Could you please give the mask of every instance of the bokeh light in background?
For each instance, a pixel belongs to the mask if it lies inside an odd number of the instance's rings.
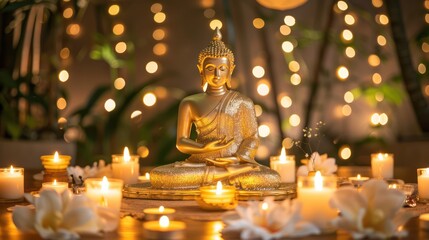
[[[116,103],[113,99],[109,99],[105,101],[104,107],[107,112],[109,112],[113,111],[116,107]]]
[[[336,71],[336,76],[337,74],[338,79],[342,80],[346,80],[349,76],[349,72],[347,68],[344,66],[339,66]]]
[[[261,18],[255,18],[253,21],[253,26],[257,29],[262,29],[265,25],[265,21]]]
[[[299,125],[301,122],[301,117],[300,119],[299,115],[295,114],[292,114],[289,118],[289,124],[294,127],[300,126]]]
[[[220,20],[216,19],[213,19],[209,24],[209,25],[212,30],[216,29],[216,27],[220,29],[222,29],[223,25],[223,24]]]
[[[108,9],[109,16],[110,15],[114,16],[118,14],[119,14],[120,10],[120,9],[119,5],[115,4],[111,5]]]
[[[263,79],[264,80],[260,80],[257,84],[257,91],[259,95],[264,96],[268,95],[270,92],[270,85],[268,81]]]
[[[126,84],[125,79],[121,77],[120,77],[116,79],[115,78],[114,85],[115,89],[120,90],[124,88]]]
[[[153,106],[157,102],[157,98],[154,93],[150,92],[146,93],[143,97],[143,101],[144,105],[148,106],[149,107]]]
[[[346,160],[350,159],[350,158],[352,154],[352,152],[349,146],[348,145],[344,145],[340,147],[339,151],[339,155],[341,159]]]
[[[252,73],[255,78],[262,78],[265,74],[265,69],[261,66],[256,66],[252,69]]]
[[[258,128],[258,132],[260,137],[264,138],[269,136],[271,131],[269,126],[265,125],[266,124],[261,124]]]
[[[58,75],[58,79],[62,82],[66,82],[69,78],[69,74],[67,70],[61,70]]]
[[[152,74],[156,72],[158,69],[158,65],[155,61],[151,61],[147,63],[146,66],[146,70],[147,72]]]
[[[122,42],[118,42],[115,46],[115,51],[120,54],[125,52],[127,49],[127,45],[126,43],[121,41]]]
[[[352,58],[355,57],[356,53],[354,48],[352,47],[347,47],[345,51],[345,53],[348,58]]]

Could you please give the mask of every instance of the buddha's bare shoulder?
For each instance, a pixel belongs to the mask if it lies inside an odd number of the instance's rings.
[[[181,100],[181,105],[192,105],[201,102],[206,97],[205,93],[198,93],[196,94],[195,94],[187,96]]]

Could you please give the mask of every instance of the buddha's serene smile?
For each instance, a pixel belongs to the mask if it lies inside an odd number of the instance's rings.
[[[179,107],[176,144],[179,151],[191,155],[186,160],[158,167],[150,171],[152,188],[163,189],[194,189],[214,182],[219,180],[245,190],[254,190],[277,189],[280,184],[280,178],[277,172],[258,164],[254,159],[259,143],[257,132],[257,124],[253,101],[236,91],[230,90],[231,75],[235,67],[233,54],[221,40],[221,34],[217,28],[215,35],[209,45],[199,53],[198,66],[203,88],[206,88],[205,92],[189,96],[183,99]],[[190,139],[192,125],[196,126],[197,139]]]

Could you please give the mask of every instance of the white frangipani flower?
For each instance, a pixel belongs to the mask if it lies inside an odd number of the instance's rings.
[[[351,233],[354,239],[369,238],[380,238],[403,237],[407,235],[407,232],[403,230],[403,226],[414,214],[406,211],[402,208],[405,197],[404,193],[396,189],[389,189],[387,183],[382,180],[373,179],[364,183],[360,191],[351,187],[347,187],[339,188],[333,195],[331,202],[332,206],[338,208],[341,212],[340,216],[333,220],[333,224],[338,228],[343,229]]]
[[[13,211],[12,217],[14,223],[18,229],[24,232],[38,232],[41,237],[45,239],[75,239],[79,238],[79,234],[88,234],[97,235],[106,230],[106,227],[110,226],[113,219],[106,219],[100,216],[100,210],[93,204],[91,200],[84,195],[73,195],[69,190],[65,191],[60,195],[55,191],[51,189],[45,189],[40,192],[40,197],[36,198],[26,198],[35,206],[16,206]]]
[[[328,158],[327,154],[318,155],[320,154],[318,152],[314,152],[308,161],[306,161],[305,165],[300,166],[297,171],[297,176],[308,176],[309,171],[320,171],[323,176],[328,176],[332,175],[337,171],[338,167],[337,167],[335,158]]]
[[[241,231],[240,235],[242,239],[250,239],[261,238],[265,240],[268,239],[276,239],[284,237],[299,237],[314,234],[319,234],[320,230],[312,223],[306,222],[300,220],[300,211],[301,207],[299,202],[289,199],[285,200],[279,204],[274,202],[274,198],[270,197],[261,202],[249,202],[247,207],[239,206],[236,209],[236,213],[223,216],[223,220],[228,226],[222,231]]]

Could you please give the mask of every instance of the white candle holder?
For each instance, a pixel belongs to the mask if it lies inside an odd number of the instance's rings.
[[[337,188],[337,177],[333,176],[321,176],[320,172],[316,172],[315,176],[298,176],[297,191],[297,200],[302,203],[301,215],[304,220],[309,221],[315,224],[324,232],[331,232],[336,229],[330,225],[330,221],[335,218],[338,214],[336,209],[330,207],[329,201]]]
[[[424,203],[429,203],[429,168],[418,168],[417,171],[418,192],[418,201]]]
[[[6,168],[0,168],[0,202],[9,202],[22,201],[24,196],[24,168],[16,168],[12,167]]]
[[[394,155],[390,153],[374,153],[376,154],[371,154],[371,164],[372,174],[374,178],[383,179],[392,179],[394,174]]]

